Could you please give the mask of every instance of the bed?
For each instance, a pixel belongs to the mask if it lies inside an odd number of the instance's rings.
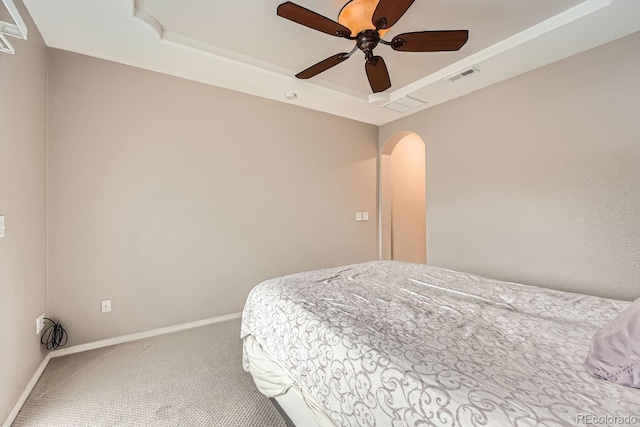
[[[575,426],[587,416],[627,417],[640,414],[640,390],[599,380],[586,373],[583,364],[592,336],[630,303],[498,281],[435,267],[392,261],[378,261],[297,274],[265,281],[254,288],[247,299],[242,318],[243,362],[261,392],[276,400],[296,426]]]

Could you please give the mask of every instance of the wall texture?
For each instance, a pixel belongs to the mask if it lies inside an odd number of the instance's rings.
[[[377,127],[305,109],[63,51],[51,50],[49,57],[48,219],[49,229],[49,283],[50,307],[69,327],[71,345],[240,311],[251,288],[261,281],[284,274],[377,259],[376,173],[378,131]],[[99,311],[101,299],[112,299],[113,311],[104,315]],[[354,222],[355,211],[370,211],[369,222]]]
[[[380,145],[400,131],[414,131],[423,138],[427,146],[427,250],[429,264],[461,270],[496,278],[590,294],[630,300],[640,296],[640,82],[640,32],[387,125],[380,130]]]
[[[46,354],[40,349],[39,338],[35,333],[35,319],[46,310],[46,227],[45,193],[46,123],[46,48],[40,35],[21,2],[17,0],[16,5],[29,29],[29,39],[25,41],[11,38],[11,42],[18,52],[14,55],[0,54],[0,214],[5,216],[7,237],[0,239],[0,324],[4,325],[0,353],[0,424],[5,420]],[[0,3],[0,20],[11,20],[6,9]]]

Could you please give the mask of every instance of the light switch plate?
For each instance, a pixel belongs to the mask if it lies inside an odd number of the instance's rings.
[[[5,218],[4,216],[0,216],[0,238],[4,238],[5,236]]]
[[[355,215],[355,221],[361,221],[363,220],[362,216],[362,212],[356,212]]]
[[[363,212],[362,215],[362,220],[364,221],[368,221],[369,219],[369,212]]]

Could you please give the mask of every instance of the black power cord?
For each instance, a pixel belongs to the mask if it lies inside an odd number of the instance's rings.
[[[68,339],[68,334],[59,322],[56,322],[48,318],[44,318],[45,320],[50,322],[50,326],[43,331],[40,341],[42,345],[45,345],[47,350],[54,350],[65,345]]]

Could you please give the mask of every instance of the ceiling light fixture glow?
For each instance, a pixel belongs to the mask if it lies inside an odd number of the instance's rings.
[[[380,0],[351,0],[343,6],[338,16],[338,22],[351,30],[353,37],[362,31],[368,29],[375,30],[375,27],[372,22],[372,18],[379,1]],[[382,36],[390,29],[381,29],[377,32]]]

